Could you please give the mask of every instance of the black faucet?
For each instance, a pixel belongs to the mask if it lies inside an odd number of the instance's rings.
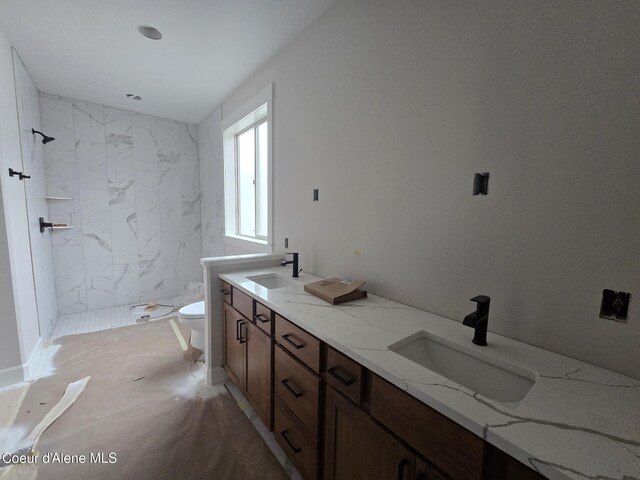
[[[296,278],[299,277],[298,273],[302,270],[298,268],[299,266],[299,253],[295,252],[290,252],[292,253],[284,253],[287,254],[293,255],[293,260],[289,261],[284,260],[281,262],[281,266],[285,266],[289,264],[293,264],[293,272],[292,277]]]
[[[473,343],[480,346],[487,346],[486,335],[487,337],[488,317],[490,302],[490,297],[483,295],[479,295],[470,299],[470,300],[477,303],[477,307],[476,311],[468,315],[464,318],[463,325],[471,327],[475,329]]]

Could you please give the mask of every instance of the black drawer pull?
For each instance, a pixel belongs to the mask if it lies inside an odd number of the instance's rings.
[[[333,367],[328,370],[328,373],[338,380],[341,383],[346,386],[349,386],[354,383],[355,380],[338,367]]]
[[[289,337],[291,337],[296,338],[291,334],[284,334],[286,335],[282,335],[282,338],[290,344],[296,349],[300,349],[304,347],[305,345],[301,343],[297,343],[290,339]]]
[[[219,290],[224,296],[225,294],[225,296],[230,294],[230,291],[225,289],[221,289]]]
[[[266,323],[270,322],[270,318],[263,314],[256,314],[258,315],[254,315],[254,320],[263,323],[263,324]]]
[[[397,480],[404,480],[404,476],[405,468],[409,462],[408,461],[408,460],[404,458],[399,462],[398,467],[398,473]]]
[[[289,439],[287,430],[281,432],[282,437],[290,448],[296,454],[302,451],[303,450],[299,447],[298,447]]]
[[[295,389],[288,384],[289,380],[290,379],[285,379],[281,381],[281,382],[288,391],[296,398],[300,398],[303,394],[303,392],[296,391]]]

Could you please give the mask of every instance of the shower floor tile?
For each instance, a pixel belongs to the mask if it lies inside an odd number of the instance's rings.
[[[56,338],[68,335],[81,334],[121,327],[136,324],[139,317],[132,314],[130,309],[133,305],[120,306],[103,309],[64,315],[61,315],[58,319],[51,338]],[[161,317],[153,318],[150,321],[169,317],[175,315],[175,311]],[[160,305],[165,302],[159,301]]]

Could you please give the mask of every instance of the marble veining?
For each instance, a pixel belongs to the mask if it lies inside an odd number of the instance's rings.
[[[133,127],[132,118],[132,112],[116,108],[108,107],[104,107],[104,118],[105,132],[109,134],[115,134],[127,136],[131,136]]]
[[[224,245],[223,241],[224,227],[224,194],[223,179],[219,172],[223,172],[222,136],[221,131],[221,108],[219,107],[198,125],[198,156],[200,167],[200,183],[202,222],[201,231],[203,257],[214,257],[224,255]]]
[[[56,283],[59,312],[65,314],[175,296],[192,280],[202,281],[202,273],[195,269],[202,255],[198,129],[195,125],[47,94],[39,94],[44,131],[57,139],[43,147],[47,194],[72,198],[66,201],[49,202],[50,217],[54,222],[74,225],[75,229],[55,231],[51,235]],[[77,268],[65,270],[65,261],[75,261]],[[108,251],[99,248],[108,244]],[[166,216],[167,208],[173,212]]]
[[[549,478],[560,480],[572,479],[631,480],[640,478],[640,381],[598,367],[488,332],[489,347],[477,347],[471,343],[472,331],[458,322],[372,295],[366,299],[334,307],[303,291],[303,284],[318,279],[303,272],[292,287],[270,290],[246,279],[247,276],[272,272],[288,276],[288,269],[274,268],[220,274],[222,278],[410,394]],[[419,331],[425,331],[538,373],[538,380],[524,399],[517,405],[505,405],[476,393],[389,350],[388,346]]]

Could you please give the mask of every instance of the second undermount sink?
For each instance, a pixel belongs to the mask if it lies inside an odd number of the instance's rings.
[[[487,398],[506,404],[516,404],[522,401],[535,383],[538,378],[537,374],[521,367],[493,357],[478,351],[474,348],[463,346],[426,332],[422,331],[389,346],[389,349],[408,359],[441,375],[452,381],[469,389]]]
[[[268,289],[275,289],[285,287],[289,287],[295,284],[294,283],[283,277],[277,274],[270,273],[268,274],[264,274],[247,277],[247,279],[252,281]]]

